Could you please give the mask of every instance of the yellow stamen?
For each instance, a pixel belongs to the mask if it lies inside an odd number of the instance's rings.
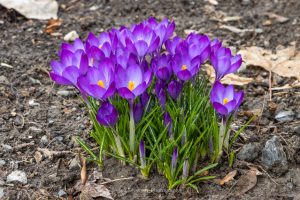
[[[186,65],[182,65],[181,69],[184,70],[188,69],[187,68],[187,66]]]
[[[135,86],[135,85],[134,81],[129,81],[128,83],[128,87],[131,92],[134,88]]]
[[[229,99],[228,98],[224,98],[223,101],[223,105],[227,104],[229,101]]]
[[[100,50],[102,47],[101,43],[99,46]]]
[[[103,80],[99,80],[97,83],[97,85],[103,88],[105,88],[104,81]]]
[[[94,64],[94,58],[91,58],[91,64]]]

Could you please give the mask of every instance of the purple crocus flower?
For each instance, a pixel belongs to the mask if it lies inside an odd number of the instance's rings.
[[[63,50],[67,50],[73,53],[74,53],[78,50],[80,50],[85,51],[85,47],[82,41],[79,38],[75,39],[75,40],[73,44],[66,43],[62,43],[61,48],[61,49],[58,53],[58,54],[60,57]]]
[[[208,38],[209,37],[202,36],[198,36],[197,40],[191,37],[190,41],[182,41],[182,42],[178,44],[174,58],[172,62],[172,67],[174,72],[178,78],[184,81],[186,81],[190,79],[199,71],[200,67],[201,64],[209,57],[210,53],[210,42]]]
[[[237,110],[242,102],[244,94],[241,90],[241,92],[236,92],[234,91],[234,87],[231,85],[226,86],[228,87],[223,86],[219,81],[216,81],[213,86],[210,96],[210,100],[213,106],[218,113],[224,117],[226,117],[234,111]]]
[[[138,123],[141,119],[143,115],[144,109],[144,108],[141,102],[140,101],[135,104],[134,105],[133,110],[135,123]]]
[[[151,28],[141,23],[142,24],[134,25],[132,28],[132,34],[128,37],[126,39],[126,49],[141,58],[145,56],[146,54],[151,53],[155,51],[159,44],[160,39],[159,38]]]
[[[166,18],[159,23],[154,19],[156,18],[151,17],[146,21],[144,21],[144,24],[149,26],[153,31],[154,29],[155,34],[159,37],[160,41],[158,46],[161,47],[163,43],[171,37],[175,29],[175,25],[174,21],[171,21],[171,22]]]
[[[78,50],[74,53],[68,50],[64,49],[61,52],[61,54],[60,61],[52,61],[51,63],[52,71],[50,72],[50,76],[52,80],[59,84],[64,85],[73,85],[77,87],[77,80],[80,75],[85,75],[88,69],[88,58],[86,54],[81,50]]]
[[[113,70],[114,65],[113,64],[110,59],[106,58],[99,63],[99,66],[94,67],[89,69],[86,75],[87,76],[82,76],[78,78],[78,85],[81,90],[85,92],[89,95],[97,99],[105,99],[113,95],[115,91],[115,86]]]
[[[116,87],[120,96],[126,99],[134,99],[143,93],[146,89],[150,83],[152,79],[152,75],[150,70],[143,72],[142,68],[139,65],[135,64],[131,64],[125,69],[122,67],[118,65],[115,72],[116,73],[115,77]]]
[[[164,114],[163,118],[164,122],[164,125],[168,127],[168,132],[169,138],[172,138],[172,119],[169,113],[166,111]]]
[[[171,96],[173,100],[176,100],[178,97],[182,89],[182,83],[178,81],[174,80],[173,80],[169,83],[168,88],[168,92],[170,96]]]
[[[116,50],[117,42],[117,38],[115,34],[113,33],[104,32],[99,35],[99,38],[96,37],[93,33],[89,33],[88,37],[87,38],[86,46],[88,50],[92,47],[96,47],[100,50],[102,51],[105,56],[106,57],[110,57],[111,52],[113,52]]]
[[[160,80],[165,81],[166,81],[171,77],[172,73],[172,68],[170,63],[171,57],[171,55],[167,55],[163,54],[160,56],[158,56],[152,59],[151,63],[151,67],[157,78],[158,77]]]
[[[107,101],[104,102],[103,101],[100,107],[96,116],[97,121],[102,125],[105,126],[114,126],[116,123],[118,119],[118,113],[116,109],[112,104]]]
[[[139,149],[140,157],[141,167],[142,169],[146,167],[146,162],[145,147],[144,142],[142,139],[140,142]]]
[[[175,147],[173,151],[172,158],[171,168],[171,172],[174,176],[174,174],[176,170],[177,163],[178,157],[178,147]]]
[[[217,39],[213,39],[215,40],[211,41],[211,45],[210,43],[211,49],[211,53],[214,54],[215,54],[215,53],[218,49],[222,47],[222,42]]]
[[[140,97],[140,101],[143,107],[147,106],[148,103],[150,99],[150,97],[147,91],[145,91]]]
[[[175,53],[176,48],[178,44],[182,41],[182,38],[178,36],[176,36],[171,40],[172,39],[168,39],[165,43],[166,50],[170,53],[168,54],[174,55]]]
[[[164,89],[163,88],[161,89],[160,90],[157,96],[157,97],[162,108],[163,110],[165,108],[166,102],[166,94]]]
[[[215,70],[216,76],[216,80],[220,80],[221,79],[227,74],[233,73],[237,71],[241,65],[242,61],[241,55],[237,55],[233,57],[232,58],[231,50],[228,48],[220,47],[222,48],[217,49],[216,52],[211,55],[211,62]]]

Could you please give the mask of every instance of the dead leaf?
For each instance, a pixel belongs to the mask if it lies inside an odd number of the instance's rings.
[[[224,17],[222,20],[223,22],[238,21],[242,19],[242,17],[240,16],[226,16],[228,17]]]
[[[58,3],[54,0],[21,0],[23,1],[17,0],[0,0],[0,4],[7,8],[8,9],[13,9],[23,15],[27,18],[44,20],[54,18],[52,19],[57,19],[58,5]]]
[[[238,85],[239,86],[246,85],[252,82],[253,80],[252,78],[242,77],[239,76],[235,74],[229,74],[227,75],[221,79],[221,83],[226,84]],[[215,79],[215,73],[214,69],[211,65],[205,64],[204,66],[204,70],[209,76],[209,81],[212,83],[214,83]]]
[[[242,55],[243,60],[246,64],[246,66],[256,66],[261,67],[266,70],[273,72],[281,76],[286,77],[294,77],[300,80],[300,59],[299,52],[296,51],[296,43],[292,43],[292,45],[286,48],[284,48],[281,46],[278,47],[275,54],[274,54],[269,50],[264,49],[260,47],[252,46],[239,51],[238,53]]]
[[[237,174],[237,170],[232,170],[234,171],[229,172],[224,178],[219,181],[220,186],[221,185],[225,185],[224,184],[229,182],[233,180],[233,179],[236,175]]]
[[[87,182],[82,191],[82,194],[85,198],[89,196],[93,198],[102,197],[109,199],[113,199],[111,195],[109,190],[103,185],[99,185],[95,183],[89,182]]]
[[[239,196],[245,193],[254,187],[257,183],[257,175],[261,174],[260,173],[255,167],[250,167],[250,170],[245,174],[241,176],[238,180],[236,185],[235,186],[235,190],[234,194],[237,196]]]
[[[229,25],[222,25],[221,24],[220,29],[230,30],[229,31],[236,33],[252,32],[261,33],[263,32],[263,30],[259,28],[255,29],[242,29]]]
[[[275,13],[267,12],[268,13],[264,13],[271,19],[273,19],[281,23],[283,23],[289,20],[290,19],[276,14]]]
[[[81,164],[81,182],[83,186],[86,184],[87,178],[87,172],[86,163],[86,159],[79,154],[79,156]]]
[[[44,31],[49,34],[52,34],[58,27],[62,25],[62,20],[58,19],[50,19],[48,22],[46,27]]]
[[[42,154],[38,151],[36,151],[34,155],[34,157],[37,163],[40,163],[42,159]]]

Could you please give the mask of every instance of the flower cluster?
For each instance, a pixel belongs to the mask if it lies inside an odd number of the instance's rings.
[[[216,80],[211,91],[210,98],[212,105],[224,120],[239,108],[243,98],[243,92],[235,92],[233,86],[224,86],[219,82],[225,75],[236,72],[240,66],[242,61],[240,55],[233,56],[229,48],[223,47],[219,40],[210,40],[208,36],[194,33],[189,34],[185,39],[178,36],[172,37],[175,29],[175,22],[165,19],[159,22],[152,17],[140,23],[129,27],[114,28],[97,36],[90,32],[85,42],[77,38],[72,45],[63,43],[58,53],[59,59],[51,62],[52,71],[50,73],[51,78],[57,83],[63,85],[72,85],[78,89],[88,105],[90,97],[99,101],[99,106],[94,118],[104,127],[116,128],[120,119],[120,112],[126,111],[117,109],[113,102],[120,97],[128,102],[129,112],[129,148],[132,153],[132,160],[134,160],[136,149],[139,149],[141,166],[145,169],[146,163],[146,145],[150,141],[142,140],[138,141],[135,137],[135,124],[140,122],[145,113],[150,113],[153,102],[158,102],[161,110],[163,123],[171,140],[174,136],[174,131],[177,126],[173,122],[177,120],[168,112],[167,105],[169,101],[177,102],[184,95],[183,88],[198,79],[199,72],[202,64],[210,60],[215,70]],[[179,149],[176,145],[172,151],[171,168],[172,174],[177,165],[179,153]],[[114,144],[118,146],[117,152],[121,151],[118,145],[123,145],[127,137],[112,132],[115,139]],[[182,143],[184,144],[188,136],[184,133]],[[190,166],[186,157],[183,165]],[[185,167],[185,175],[187,171]]]

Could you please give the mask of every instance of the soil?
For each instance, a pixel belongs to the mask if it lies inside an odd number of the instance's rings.
[[[152,15],[159,19],[166,17],[175,19],[178,34],[183,36],[186,32],[193,30],[221,39],[227,45],[237,50],[243,47],[255,45],[274,50],[278,45],[287,46],[295,40],[300,48],[300,0],[294,0],[234,0],[218,1],[218,5],[213,5],[207,1],[162,1],[153,0],[137,1],[130,0],[120,1],[99,0],[81,1],[76,0],[68,1],[59,1],[60,6],[58,16],[63,21],[61,26],[55,31],[61,35],[55,36],[43,32],[48,21],[29,20],[12,10],[8,10],[0,6],[0,62],[11,66],[0,64],[0,135],[1,139],[0,158],[6,162],[0,169],[0,188],[4,189],[4,199],[62,199],[67,197],[59,197],[59,190],[63,190],[75,199],[79,199],[79,193],[74,190],[75,186],[80,180],[80,169],[77,165],[70,167],[70,161],[76,161],[76,155],[83,150],[74,142],[74,136],[79,136],[93,147],[95,145],[89,137],[89,132],[92,128],[84,107],[73,88],[55,85],[48,76],[50,60],[54,59],[65,34],[75,29],[83,40],[91,30],[96,34],[108,29],[141,21]],[[258,142],[262,148],[266,141],[274,135],[279,136],[288,158],[288,171],[280,174],[265,170],[261,166],[260,156],[252,162],[264,174],[258,177],[256,187],[238,197],[232,195],[236,180],[249,169],[247,163],[236,160],[233,168],[239,171],[232,184],[221,186],[213,181],[199,184],[199,192],[183,188],[167,191],[167,182],[163,177],[155,172],[151,173],[150,179],[145,180],[139,176],[139,172],[131,166],[124,166],[114,159],[110,158],[106,159],[102,172],[93,163],[87,163],[89,179],[101,182],[118,179],[105,185],[114,199],[295,199],[300,199],[300,181],[299,148],[291,145],[299,137],[300,115],[300,93],[295,89],[274,92],[270,102],[269,97],[269,73],[258,68],[253,68],[242,71],[244,76],[252,77],[256,80],[249,85],[241,87],[246,91],[246,97],[235,125],[239,126],[246,121],[253,110],[259,108],[263,114],[252,123],[242,134],[235,146],[237,152],[243,145],[252,142]],[[6,176],[14,170],[20,170],[26,173],[28,180],[26,185],[5,183]],[[282,123],[275,120],[275,114],[282,110],[292,110],[296,117],[292,120]],[[221,178],[232,170],[225,161],[212,173]],[[39,159],[38,147],[59,152],[60,155]],[[267,23],[269,19],[265,12],[272,12],[290,19],[282,24],[274,19]],[[273,86],[279,87],[291,82],[292,80],[273,75]],[[243,33],[235,33],[219,27],[222,25],[228,25],[251,30]],[[238,20],[223,22],[223,17],[240,16]],[[10,145],[11,149],[1,144]],[[298,126],[298,136],[296,130]]]

